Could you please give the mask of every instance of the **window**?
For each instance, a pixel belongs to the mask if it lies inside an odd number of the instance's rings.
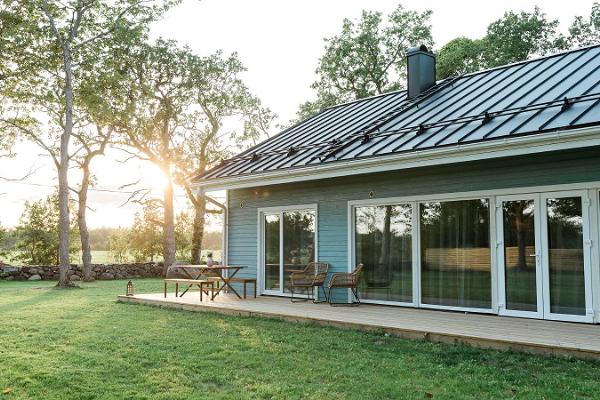
[[[487,199],[470,200],[420,203],[421,302],[425,304],[460,307],[491,308],[491,262],[489,212],[489,203]]]
[[[279,212],[263,213],[264,222],[263,240],[264,252],[264,264],[263,271],[264,289],[267,291],[281,293],[288,292],[287,285],[289,278],[290,270],[302,269],[310,262],[315,261],[315,236],[316,212],[312,210],[287,210]]]
[[[550,198],[546,199],[547,205],[548,248],[550,295],[550,312],[561,314],[586,315],[586,308],[583,242],[583,218],[581,197],[566,197],[564,198]]]
[[[398,205],[368,206],[355,208],[355,262],[364,264],[363,281],[359,287],[361,297],[365,299],[401,302],[412,302],[412,205]]]

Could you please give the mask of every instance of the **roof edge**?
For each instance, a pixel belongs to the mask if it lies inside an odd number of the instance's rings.
[[[497,158],[587,147],[600,146],[600,125],[515,137],[505,141],[501,139],[488,142],[481,142],[464,144],[415,152],[395,154],[358,160],[342,161],[328,164],[291,169],[285,169],[256,174],[193,182],[192,186],[195,190],[202,189],[206,191],[228,190],[287,183],[301,182],[338,177],[415,168]]]

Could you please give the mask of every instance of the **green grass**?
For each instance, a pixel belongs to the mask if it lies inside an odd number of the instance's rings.
[[[381,335],[252,318],[232,317],[206,313],[195,313],[116,303],[115,296],[125,290],[125,281],[102,281],[83,285],[82,289],[60,290],[52,287],[53,282],[0,282],[0,399],[194,399],[203,398],[226,399],[418,399],[427,397],[426,392],[440,399],[501,399],[510,398],[543,399],[598,398],[600,391],[600,362],[541,357],[524,354],[473,349],[467,347],[403,340]],[[160,291],[161,282],[157,280],[137,280],[134,287],[137,292]],[[11,393],[3,395],[2,391],[9,388]]]

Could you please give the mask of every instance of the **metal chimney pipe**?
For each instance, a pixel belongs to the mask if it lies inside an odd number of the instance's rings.
[[[407,58],[407,84],[408,98],[414,98],[435,85],[436,67],[435,57],[424,44],[420,46],[408,49]]]

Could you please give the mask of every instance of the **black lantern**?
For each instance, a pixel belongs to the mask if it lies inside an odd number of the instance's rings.
[[[133,296],[133,284],[131,280],[129,280],[128,284],[127,282],[126,296]]]

